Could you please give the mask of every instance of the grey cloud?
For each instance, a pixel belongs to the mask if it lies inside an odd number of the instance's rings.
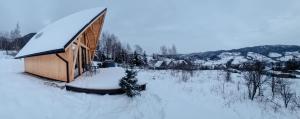
[[[300,1],[294,0],[88,0],[57,0],[0,0],[1,27],[0,31],[12,29],[17,22],[20,22],[24,33],[36,32],[47,24],[52,22],[68,14],[88,8],[94,7],[103,6],[108,8],[108,12],[104,30],[114,33],[119,36],[122,42],[127,42],[131,44],[139,44],[145,48],[149,53],[157,52],[160,46],[164,44],[175,44],[181,53],[205,51],[210,50],[227,49],[238,48],[248,46],[271,44],[293,44],[300,45],[299,35],[300,27]]]

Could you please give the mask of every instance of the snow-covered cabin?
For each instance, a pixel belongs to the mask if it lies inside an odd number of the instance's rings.
[[[50,79],[63,81],[68,82],[73,81],[77,77],[87,70],[86,67],[91,64],[94,57],[96,49],[101,32],[105,17],[107,9],[105,8],[92,8],[75,13],[65,17],[47,26],[40,31],[34,36],[30,40],[20,51],[16,56],[16,58],[24,58],[25,68],[25,72],[42,77]]]

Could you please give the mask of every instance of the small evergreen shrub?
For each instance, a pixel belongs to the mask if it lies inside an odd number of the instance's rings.
[[[128,69],[125,71],[126,75],[127,76],[125,76],[120,80],[119,85],[125,92],[128,97],[133,97],[137,95],[140,95],[140,85],[137,84],[137,80],[138,81],[136,77],[137,75],[137,71],[136,71],[132,69]]]

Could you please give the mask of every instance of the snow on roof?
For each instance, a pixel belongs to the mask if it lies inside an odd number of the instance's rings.
[[[155,67],[160,67],[163,63],[163,61],[157,61],[154,66]]]
[[[164,61],[166,64],[167,65],[168,65],[174,60],[170,59],[164,59]]]
[[[183,60],[177,60],[173,62],[176,64],[184,64],[182,63],[187,64],[187,62]]]
[[[89,9],[78,12],[65,17],[47,26],[40,31],[34,36],[29,41],[16,56],[17,58],[24,57],[36,54],[43,54],[43,52],[46,52],[59,50],[63,50],[66,46],[73,38],[77,36],[79,32],[83,29],[95,19],[105,11],[105,8],[91,8],[93,9]]]

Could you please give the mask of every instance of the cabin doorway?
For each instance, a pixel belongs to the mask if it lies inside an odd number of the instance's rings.
[[[80,67],[79,62],[79,58],[80,60],[79,55],[80,57],[79,53],[78,51],[77,56],[74,72],[74,77],[77,78],[80,74],[80,70],[79,65]]]
[[[87,57],[86,48],[82,47],[81,48],[82,53],[81,58],[82,64],[81,65],[83,69],[83,72],[87,71],[87,62],[86,59],[87,59],[86,55]]]

